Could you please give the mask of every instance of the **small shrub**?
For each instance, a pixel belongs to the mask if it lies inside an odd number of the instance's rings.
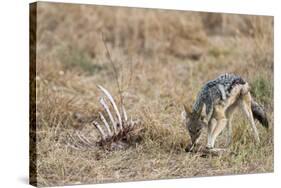
[[[79,68],[89,74],[95,74],[106,68],[105,66],[98,64],[94,64],[88,54],[83,52],[79,50],[69,50],[68,52],[62,53],[61,58],[61,62],[65,65],[66,69]]]
[[[218,58],[222,56],[226,56],[230,54],[230,51],[229,51],[225,49],[214,47],[212,48],[208,51],[209,55],[214,56],[212,57]]]
[[[263,103],[264,104],[269,104],[272,102],[273,94],[273,84],[271,81],[271,80],[266,79],[262,76],[257,76],[251,84],[251,92],[255,99]]]

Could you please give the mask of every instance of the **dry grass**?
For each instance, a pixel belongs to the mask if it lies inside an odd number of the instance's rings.
[[[38,9],[36,93],[37,160],[38,186],[140,180],[233,174],[273,172],[273,23],[273,17],[263,17],[175,11],[76,5],[38,3]],[[196,154],[185,153],[184,148],[190,141],[186,129],[182,126],[180,115],[183,103],[191,105],[202,84],[224,72],[233,72],[242,76],[252,85],[253,94],[259,102],[264,104],[269,115],[271,125],[268,132],[258,125],[262,143],[255,145],[247,120],[239,115],[234,118],[233,143],[230,149],[232,152],[216,157],[203,158]],[[95,131],[92,127],[76,124],[71,115],[78,112],[88,116],[96,116],[100,106],[98,102],[99,93],[95,85],[100,84],[107,88],[118,98],[118,92],[112,68],[109,63],[100,33],[104,33],[105,39],[119,74],[119,79],[126,107],[131,115],[142,120],[144,128],[141,141],[135,146],[125,150],[108,152],[98,148],[91,150],[76,151],[65,144],[67,135],[78,130],[97,140]],[[226,139],[224,132],[218,139],[218,145],[223,146]]]

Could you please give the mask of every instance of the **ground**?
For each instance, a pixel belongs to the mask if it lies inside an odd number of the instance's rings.
[[[108,7],[99,6],[39,3],[37,9],[36,70],[36,150],[34,154],[37,160],[31,162],[37,165],[37,182],[39,186],[144,180],[234,174],[273,172],[273,17],[226,14],[211,14],[198,12]],[[267,112],[270,123],[269,131],[257,124],[262,143],[256,144],[248,122],[239,111],[233,119],[233,143],[224,155],[203,157],[196,153],[186,153],[184,149],[190,142],[189,134],[182,124],[181,115],[183,104],[188,106],[192,105],[201,86],[207,81],[225,72],[237,73],[250,84],[253,98],[263,105]],[[127,149],[110,151],[97,147],[91,149],[77,150],[69,147],[67,137],[77,131],[84,134],[93,141],[98,139],[95,128],[86,124],[77,124],[73,119],[73,114],[79,113],[89,117],[97,117],[101,107],[98,101],[100,93],[96,86],[101,85],[108,89],[119,103],[120,97],[116,77],[119,83],[124,103],[129,115],[141,121],[143,129],[140,133],[141,140]],[[226,141],[225,131],[217,140],[216,146],[224,146]],[[115,71],[106,52],[106,45],[117,71]],[[207,142],[205,137],[200,141],[203,145]]]

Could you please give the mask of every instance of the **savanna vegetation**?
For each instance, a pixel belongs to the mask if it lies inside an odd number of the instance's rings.
[[[175,178],[248,173],[273,172],[273,17],[227,14],[204,13],[187,11],[164,10],[49,3],[37,3],[36,72],[36,136],[37,146],[36,151],[37,175],[36,179],[39,186],[45,186],[84,183],[93,183]],[[183,150],[190,141],[188,134],[180,119],[184,104],[191,106],[198,91],[205,82],[225,72],[237,73],[250,83],[252,93],[256,101],[264,105],[270,120],[270,127],[267,132],[262,126],[257,125],[262,143],[256,145],[248,121],[239,111],[233,121],[233,142],[227,153],[217,156],[202,157],[196,153],[187,153]],[[128,114],[142,122],[139,141],[126,149],[108,151],[98,147],[89,149],[79,150],[69,147],[68,136],[78,130],[94,142],[99,136],[93,126],[76,121],[73,115],[78,113],[85,117],[96,118],[101,108],[99,101],[100,92],[96,86],[101,85],[108,89],[119,103],[120,101],[120,91]],[[217,141],[217,146],[224,146],[227,137],[224,131]],[[107,46],[116,71],[113,68],[104,46]],[[120,85],[118,89],[116,82],[116,76]],[[205,144],[207,139],[203,139],[200,143]]]

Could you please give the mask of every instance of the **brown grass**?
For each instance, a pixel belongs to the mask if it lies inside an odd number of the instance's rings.
[[[82,5],[38,3],[36,95],[37,159],[37,180],[39,186],[139,180],[233,174],[272,172],[273,168],[273,28],[273,17],[223,14],[209,14],[196,12],[107,7]],[[203,158],[196,154],[185,153],[184,149],[190,140],[187,132],[181,123],[182,104],[191,105],[202,84],[224,72],[233,72],[242,76],[252,85],[255,99],[264,104],[269,115],[271,124],[268,133],[258,124],[261,140],[261,144],[255,144],[248,123],[243,116],[238,115],[234,118],[233,143],[230,149],[232,152],[216,157]],[[97,135],[92,127],[75,124],[71,115],[78,112],[88,116],[96,116],[100,106],[98,102],[99,93],[95,85],[100,84],[107,88],[118,99],[118,89],[114,80],[114,74],[109,62],[101,37],[101,33],[105,35],[105,40],[118,71],[118,75],[126,107],[130,114],[141,119],[144,127],[141,141],[135,146],[125,150],[108,152],[98,148],[90,150],[77,151],[65,145],[67,135],[79,130],[95,140]],[[224,133],[218,139],[217,145],[223,146],[226,138]],[[206,139],[200,142],[205,143]]]

